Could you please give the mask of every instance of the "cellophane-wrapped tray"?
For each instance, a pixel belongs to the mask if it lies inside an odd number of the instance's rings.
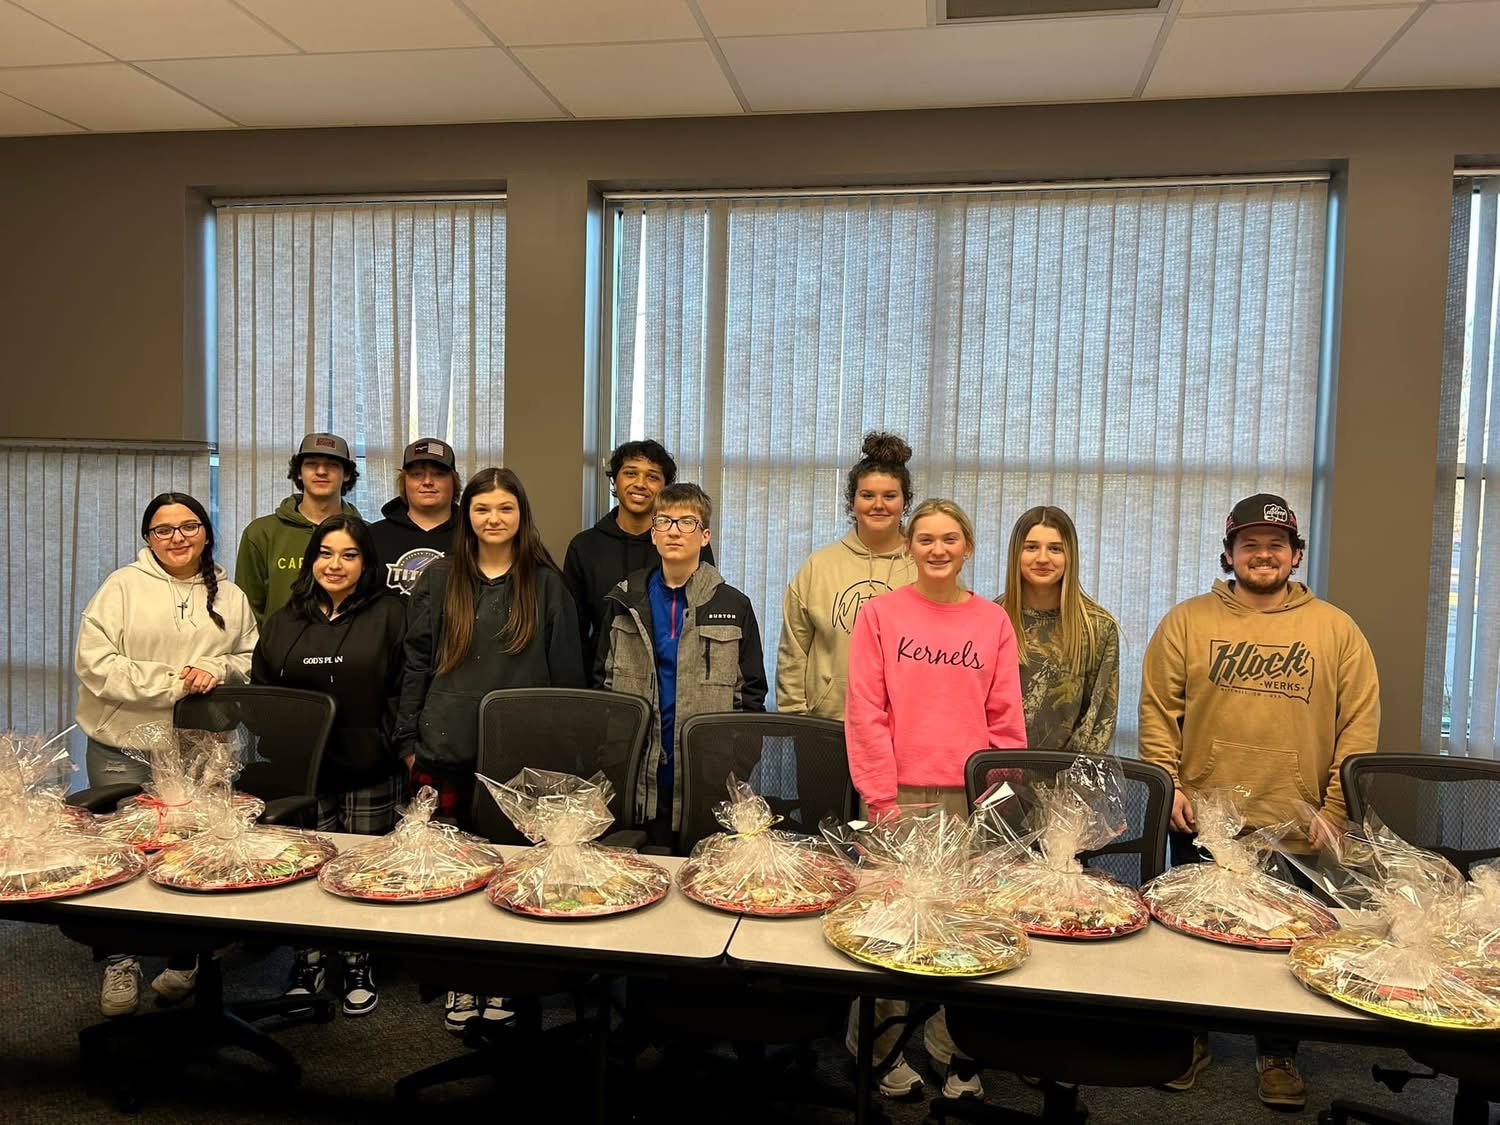
[[[226,800],[211,817],[209,827],[183,843],[169,846],[149,856],[148,876],[153,882],[179,890],[214,892],[255,889],[283,884],[315,876],[324,863],[336,854],[336,846],[328,838],[309,831],[281,826],[255,824],[246,812]]]
[[[799,915],[820,912],[837,904],[855,890],[859,879],[846,855],[821,838],[779,830],[769,804],[747,784],[730,775],[727,784],[730,799],[715,806],[714,815],[727,831],[711,835],[698,842],[677,875],[678,885],[690,898],[715,908],[757,916]]]
[[[43,737],[0,733],[0,901],[24,901],[68,897],[122,882],[139,875],[145,863],[134,848],[98,836],[93,816],[66,805],[63,800],[73,768],[66,746]]]
[[[437,791],[425,785],[402,813],[401,823],[387,835],[352,846],[328,861],[318,873],[319,885],[328,892],[345,897],[382,902],[407,903],[454,897],[486,886],[503,860],[499,849],[481,838],[433,820],[439,804]]]
[[[1440,855],[1414,847],[1372,819],[1360,833],[1345,836],[1339,858],[1346,876],[1341,900],[1360,911],[1343,931],[1299,943],[1288,956],[1289,968],[1302,984],[1343,1004],[1384,1017],[1432,1026],[1465,1030],[1500,1030],[1500,967],[1485,954],[1482,943],[1473,944],[1464,918],[1468,889],[1461,874]]]
[[[491,903],[516,913],[543,918],[568,919],[609,915],[638,909],[660,900],[667,892],[672,879],[666,870],[628,849],[606,846],[596,841],[614,821],[608,805],[613,796],[612,784],[601,773],[588,780],[565,773],[525,768],[504,785],[478,774],[500,807],[522,833],[535,845],[499,868],[486,891]]]
[[[1127,828],[1121,767],[1113,757],[1085,755],[1057,774],[1051,784],[1036,784],[1018,793],[1005,784],[984,795],[975,809],[981,840],[990,844],[981,861],[983,875],[993,888],[988,905],[1011,916],[1031,935],[1077,940],[1105,939],[1135,932],[1149,923],[1150,915],[1139,893],[1101,871],[1085,868],[1078,854],[1105,846]],[[1029,808],[1011,810],[1011,803]]]
[[[903,973],[932,976],[973,977],[990,975],[1020,966],[1029,954],[1029,941],[1023,929],[988,903],[988,892],[975,859],[975,825],[966,818],[953,816],[936,806],[908,806],[883,815],[874,822],[845,825],[825,822],[823,831],[832,844],[856,854],[864,873],[859,890],[823,915],[823,932],[828,942],[851,958]]]
[[[99,817],[99,831],[107,838],[129,843],[143,851],[153,851],[192,838],[206,828],[241,772],[245,747],[239,731],[225,733],[176,728],[168,723],[153,722],[132,728],[120,749],[128,756],[150,768],[151,776],[140,795],[121,801],[115,812]],[[252,820],[264,810],[264,802],[248,794],[235,792],[228,797]]]
[[[1196,845],[1211,856],[1211,861],[1178,866],[1153,879],[1141,892],[1153,916],[1163,924],[1187,934],[1227,944],[1270,950],[1287,950],[1300,941],[1337,931],[1339,924],[1330,911],[1309,894],[1275,877],[1269,870],[1278,844],[1291,826],[1266,827],[1240,837],[1246,792],[1238,787],[1204,790],[1191,798],[1197,828]]]

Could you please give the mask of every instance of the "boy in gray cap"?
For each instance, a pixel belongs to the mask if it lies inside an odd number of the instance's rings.
[[[459,491],[453,447],[438,438],[419,438],[404,449],[397,496],[382,506],[382,519],[371,526],[379,557],[385,568],[384,583],[387,593],[409,596],[423,567],[449,551],[454,530]]]

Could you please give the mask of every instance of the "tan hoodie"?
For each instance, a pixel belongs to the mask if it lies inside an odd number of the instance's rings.
[[[1296,819],[1296,802],[1303,801],[1342,821],[1347,817],[1338,772],[1344,757],[1376,750],[1380,719],[1378,672],[1366,639],[1347,613],[1315,597],[1302,583],[1290,583],[1288,600],[1275,609],[1259,612],[1238,601],[1226,581],[1219,580],[1210,592],[1179,603],[1164,617],[1146,649],[1140,707],[1139,757],[1164,767],[1186,792],[1236,784],[1250,791],[1247,820],[1254,827]]]
[[[915,581],[915,568],[903,544],[894,553],[874,554],[852,529],[839,541],[814,552],[801,567],[786,591],[776,671],[776,707],[779,712],[814,715],[842,721],[844,717],[850,635],[861,606],[871,598]]]

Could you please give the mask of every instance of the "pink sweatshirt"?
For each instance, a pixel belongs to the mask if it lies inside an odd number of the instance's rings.
[[[845,725],[850,771],[856,788],[869,806],[878,808],[896,801],[897,785],[962,787],[965,762],[973,752],[988,748],[1021,748],[1027,745],[1015,636],[1006,612],[989,599],[973,596],[953,605],[926,600],[913,585],[883,594],[866,603],[856,620],[850,644]]]

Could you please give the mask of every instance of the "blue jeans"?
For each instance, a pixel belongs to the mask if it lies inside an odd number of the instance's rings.
[[[89,786],[94,787],[126,783],[144,784],[151,779],[151,771],[148,766],[131,758],[117,748],[100,743],[90,737],[87,742],[85,759]]]

